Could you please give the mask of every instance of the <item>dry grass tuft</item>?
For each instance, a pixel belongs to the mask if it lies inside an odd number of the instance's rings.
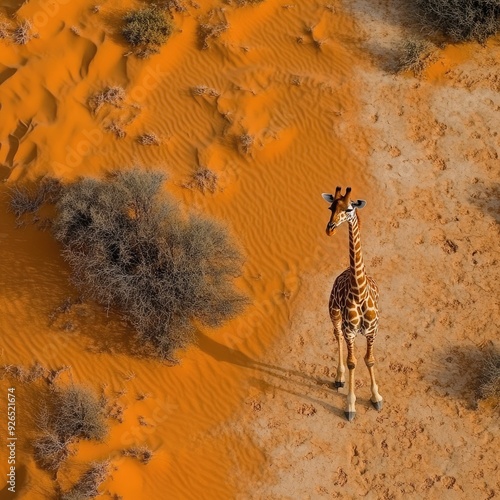
[[[137,140],[139,144],[147,146],[152,145],[159,145],[161,141],[160,140],[158,136],[154,133],[147,133],[140,135],[137,139]]]
[[[126,97],[126,93],[124,89],[120,86],[109,86],[105,88],[105,89],[90,96],[88,100],[89,107],[94,115],[98,113],[98,112],[105,104],[109,104],[120,109],[123,105],[124,101]]]
[[[246,155],[251,154],[253,147],[255,143],[255,137],[250,134],[246,133],[241,135],[238,138],[238,149],[241,153]]]
[[[118,122],[114,120],[111,121],[105,126],[105,130],[115,135],[116,138],[121,139],[125,138],[126,136],[126,132],[122,125]]]
[[[152,458],[154,454],[148,447],[144,446],[140,446],[131,448],[122,451],[123,456],[137,458],[141,463],[145,464],[149,463]]]
[[[193,96],[199,96],[206,95],[212,97],[219,97],[220,93],[216,90],[212,88],[208,87],[204,85],[198,85],[190,88],[191,92]]]
[[[29,20],[25,20],[13,30],[12,37],[13,40],[16,44],[23,45],[27,44],[30,40],[34,38],[35,36],[32,31],[32,24]]]
[[[216,39],[229,28],[229,23],[225,21],[219,22],[213,22],[201,23],[198,28],[198,35],[200,48],[204,50],[210,48],[209,41]]]
[[[11,34],[11,25],[8,21],[0,20],[0,39],[6,39],[10,38]]]
[[[170,11],[174,11],[178,13],[182,13],[187,12],[187,8],[182,0],[166,0],[164,3],[164,8]]]
[[[217,189],[218,183],[218,177],[216,173],[211,170],[207,168],[199,168],[195,173],[189,183],[185,184],[185,187],[192,189],[193,188],[199,189],[204,195],[207,190],[211,193],[215,193]]]

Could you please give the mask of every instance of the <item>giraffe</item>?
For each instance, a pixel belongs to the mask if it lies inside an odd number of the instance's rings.
[[[354,353],[354,342],[356,334],[360,333],[366,337],[367,343],[367,350],[364,359],[370,375],[371,383],[371,402],[378,411],[382,410],[383,400],[379,393],[375,378],[374,369],[375,360],[373,352],[373,346],[378,328],[378,304],[379,291],[375,281],[365,273],[365,268],[361,248],[358,216],[356,211],[366,206],[366,201],[362,200],[351,201],[350,197],[351,187],[347,188],[344,196],[341,195],[341,187],[337,187],[334,195],[323,193],[322,198],[330,204],[331,216],[326,228],[327,235],[331,236],[342,223],[347,222],[349,226],[349,244],[350,264],[349,268],[339,275],[334,283],[329,302],[329,310],[334,329],[334,335],[338,344],[339,359],[334,386],[338,389],[345,386],[345,370],[343,358],[343,348],[341,336],[344,337],[347,347],[347,365],[349,372],[346,417],[351,422],[355,416],[354,374],[356,366],[356,359]]]

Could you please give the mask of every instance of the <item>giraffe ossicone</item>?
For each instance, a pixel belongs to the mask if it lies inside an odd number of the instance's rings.
[[[349,227],[349,245],[350,267],[338,276],[334,283],[329,302],[329,310],[334,329],[334,335],[338,344],[339,358],[334,386],[338,389],[345,385],[345,372],[342,336],[347,344],[347,365],[349,372],[347,403],[345,413],[346,417],[350,422],[356,415],[355,405],[354,376],[356,365],[356,360],[354,352],[354,341],[356,334],[360,333],[366,337],[367,343],[367,350],[364,359],[370,375],[371,383],[371,402],[378,411],[382,410],[383,400],[379,393],[375,378],[374,368],[375,360],[373,353],[373,345],[377,334],[379,321],[378,306],[379,290],[374,280],[366,274],[361,248],[359,222],[356,211],[366,206],[366,201],[362,200],[352,201],[350,197],[351,188],[347,187],[345,195],[341,195],[341,187],[337,187],[334,195],[327,193],[322,194],[323,199],[330,204],[331,216],[326,228],[327,235],[332,236],[341,224],[347,222]]]

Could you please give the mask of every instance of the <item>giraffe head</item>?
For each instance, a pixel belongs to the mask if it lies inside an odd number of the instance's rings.
[[[329,211],[330,209],[332,213],[326,228],[326,234],[329,236],[333,235],[337,227],[343,223],[352,219],[355,215],[355,209],[363,208],[366,204],[366,201],[362,200],[351,201],[350,196],[351,188],[347,186],[345,196],[341,196],[341,187],[337,187],[334,195],[326,193],[322,194],[323,199],[330,204]]]

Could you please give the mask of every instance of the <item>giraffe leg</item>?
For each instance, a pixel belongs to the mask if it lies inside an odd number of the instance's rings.
[[[354,391],[354,375],[356,364],[356,359],[354,355],[354,336],[346,336],[345,337],[347,345],[348,356],[347,357],[347,365],[349,372],[348,390],[347,401],[347,408],[345,412],[345,415],[348,421],[352,421],[354,418],[356,413],[355,406],[356,397]]]
[[[334,387],[338,389],[344,387],[345,381],[345,368],[343,358],[343,340],[341,327],[342,323],[341,315],[340,310],[336,309],[332,309],[332,320],[334,328],[334,335],[337,341],[338,347],[338,360],[337,371],[335,380]]]
[[[382,409],[383,403],[383,399],[378,391],[378,386],[376,383],[374,369],[375,359],[373,353],[373,345],[374,341],[373,337],[367,337],[367,351],[364,359],[370,375],[371,383],[371,401],[375,409],[379,411]]]

